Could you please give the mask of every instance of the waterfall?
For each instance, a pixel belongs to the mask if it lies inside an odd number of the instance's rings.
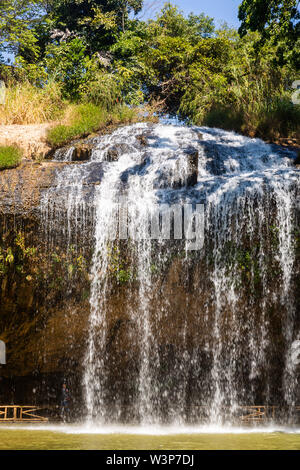
[[[299,192],[299,172],[293,165],[291,152],[231,132],[203,127],[187,127],[178,122],[165,121],[158,124],[140,123],[120,128],[109,135],[94,138],[90,160],[72,165],[72,147],[57,152],[56,158],[69,163],[60,172],[55,186],[45,192],[40,205],[48,243],[54,246],[58,237],[64,240],[66,251],[82,239],[92,250],[90,273],[90,312],[82,381],[87,420],[96,422],[133,421],[145,424],[204,420],[214,423],[223,423],[225,408],[232,417],[239,405],[271,404],[296,405],[299,392],[299,353],[300,335],[296,296],[297,258],[297,204]],[[199,237],[202,230],[203,243],[194,247],[189,232]],[[200,226],[196,221],[200,206],[204,211]]]

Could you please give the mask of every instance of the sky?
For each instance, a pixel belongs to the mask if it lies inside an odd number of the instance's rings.
[[[214,18],[216,26],[218,26],[225,21],[227,22],[229,26],[237,28],[239,27],[238,12],[238,7],[242,2],[242,0],[171,0],[172,4],[176,5],[187,14],[191,12],[198,14],[203,12],[207,15]],[[155,17],[155,13],[160,10],[166,1],[167,0],[145,0],[144,16],[143,19],[146,19],[150,17]],[[151,8],[151,4],[155,5]]]

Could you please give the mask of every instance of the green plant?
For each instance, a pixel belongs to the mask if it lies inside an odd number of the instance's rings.
[[[37,259],[37,248],[30,246],[26,246],[25,241],[25,237],[23,233],[19,231],[20,232],[13,233],[13,237],[11,246],[0,246],[0,275],[4,275],[11,269],[15,271],[20,274],[26,274],[28,279],[26,280],[30,280],[33,278],[27,273],[28,269],[35,273],[35,266],[33,269],[29,268],[29,264],[33,263],[33,266]],[[3,237],[4,242],[5,237]]]
[[[82,100],[88,103],[92,103],[105,109],[108,110],[112,109],[116,104],[120,103],[121,99],[121,92],[120,87],[114,75],[109,73],[105,73],[99,71],[93,75],[90,80],[85,83],[82,87]]]
[[[17,167],[20,163],[22,158],[22,151],[16,146],[0,146],[0,170],[13,168]]]
[[[107,120],[107,112],[102,108],[91,103],[85,103],[87,104],[74,105],[72,111],[69,125],[61,124],[55,126],[48,131],[47,138],[48,142],[53,146],[60,146],[75,138],[85,136],[99,129]]]
[[[72,105],[71,114],[69,118],[69,124],[60,124],[53,127],[48,131],[47,138],[48,142],[53,146],[61,146],[76,138],[84,137],[110,124],[129,123],[137,119],[138,115],[136,109],[131,109],[124,105],[122,106],[116,106],[109,112],[105,109],[92,103],[82,103],[84,104]]]
[[[69,41],[64,41],[57,44],[49,44],[46,49],[45,58],[45,63],[48,73],[61,83],[63,95],[65,98],[72,99],[76,99],[80,98],[80,88],[86,81],[87,74],[90,64],[90,60],[86,52],[86,46],[80,38],[75,38]]]
[[[108,248],[109,264],[108,268],[111,274],[116,280],[119,284],[123,284],[133,279],[133,275],[128,265],[128,260],[122,258],[120,248],[117,246],[113,246]]]

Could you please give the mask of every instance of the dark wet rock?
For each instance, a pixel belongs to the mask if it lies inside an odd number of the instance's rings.
[[[137,136],[136,137],[137,141],[139,142],[141,146],[147,146],[148,144],[148,139],[146,134],[142,134]]]
[[[92,151],[92,146],[91,146],[87,144],[79,144],[79,145],[75,147],[72,157],[72,161],[87,161],[90,159]]]
[[[99,162],[92,162],[88,164],[88,165],[85,169],[85,174],[83,177],[83,185],[97,185],[101,183],[103,177],[104,171],[104,165],[106,164]]]
[[[57,149],[54,155],[54,161],[80,162],[84,162],[89,160],[91,156],[93,146],[92,143],[86,142],[84,141],[80,142]]]
[[[189,147],[184,149],[180,160],[176,161],[173,168],[165,169],[159,174],[154,182],[154,188],[161,189],[169,188],[178,189],[191,187],[197,184],[198,174],[198,156],[199,158],[198,150],[193,147]],[[182,166],[182,158],[187,158],[187,165]]]
[[[110,162],[117,161],[121,154],[129,153],[132,150],[130,146],[131,145],[129,145],[125,143],[119,143],[121,144],[116,144],[111,146],[107,149],[106,156],[106,161]]]
[[[6,170],[0,172],[0,214],[29,215],[34,214],[40,202],[41,192],[46,189],[52,186],[55,180],[56,172],[62,170],[67,163],[57,162],[45,162],[41,163],[33,162],[25,162],[17,168]]]
[[[300,152],[299,150],[296,158],[294,161],[294,163],[297,167],[298,166],[300,165]]]
[[[190,147],[184,151],[188,158],[188,174],[186,180],[186,186],[188,187],[193,186],[197,184],[198,174],[198,163],[199,155],[198,150],[192,147]]]
[[[140,163],[126,170],[121,174],[120,179],[122,183],[127,183],[128,181],[129,176],[137,174],[141,174],[148,164],[149,164],[150,160],[150,156],[146,154],[146,155],[143,156]]]
[[[207,171],[217,176],[226,173],[226,170],[224,166],[224,160],[222,157],[222,152],[223,148],[217,144],[211,143],[205,143],[204,141],[203,146],[206,159],[206,163]]]

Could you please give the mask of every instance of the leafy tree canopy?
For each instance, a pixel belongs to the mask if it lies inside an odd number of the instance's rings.
[[[288,62],[289,60],[294,62],[296,66],[300,66],[300,39],[300,19],[299,0],[244,0],[239,8],[239,18],[242,22],[238,32],[243,36],[249,31],[257,31],[261,33],[261,44],[271,40],[273,43],[278,45],[278,54],[279,62],[284,63]]]
[[[143,0],[50,0],[48,7],[53,23],[53,28],[63,29],[67,29],[72,32],[75,32],[85,38],[91,52],[107,47],[113,43],[120,31],[125,31],[128,25],[128,20],[130,12],[138,13],[142,9]]]
[[[41,0],[0,0],[0,55],[4,51],[10,53],[18,53],[22,47],[30,48],[32,57],[36,57],[39,54],[38,39],[35,33],[35,26],[40,23],[45,14]]]

